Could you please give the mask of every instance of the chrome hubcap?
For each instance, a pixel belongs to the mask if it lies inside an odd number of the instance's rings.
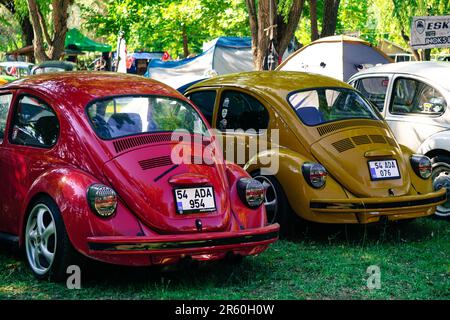
[[[438,206],[435,214],[438,216],[444,216],[446,217],[450,215],[450,165],[443,163],[436,163],[433,167],[432,177],[433,185],[433,189],[436,191],[442,188],[447,188],[447,201],[443,204]]]
[[[56,231],[55,222],[50,210],[45,204],[37,204],[32,210],[28,218],[25,233],[25,237],[26,253],[29,264],[35,273],[42,275],[49,271],[53,263],[56,250]]]
[[[263,186],[266,191],[265,201],[264,203],[266,210],[268,223],[272,224],[276,222],[278,210],[278,196],[274,186],[268,178],[264,176],[256,176],[253,178],[262,183]]]

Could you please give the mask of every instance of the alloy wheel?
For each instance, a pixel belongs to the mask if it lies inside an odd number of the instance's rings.
[[[28,219],[25,231],[25,237],[26,255],[30,266],[37,275],[45,275],[51,268],[55,258],[57,239],[56,228],[55,221],[50,209],[45,205],[40,203],[33,207]]]

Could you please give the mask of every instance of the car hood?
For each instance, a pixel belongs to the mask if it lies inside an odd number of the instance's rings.
[[[201,219],[203,232],[227,230],[231,220],[231,211],[228,191],[229,189],[225,171],[225,166],[214,157],[210,157],[205,161],[201,161],[201,157],[195,157],[192,164],[175,164],[171,158],[172,150],[180,143],[169,142],[163,144],[151,145],[124,153],[105,163],[103,171],[105,176],[109,181],[127,207],[145,224],[156,231],[165,234],[199,232],[196,220]],[[216,210],[211,212],[188,214],[176,214],[176,204],[174,190],[178,188],[205,187],[203,186],[213,186]],[[185,144],[183,150],[205,150],[205,145]]]
[[[367,126],[356,129],[342,130],[334,133],[323,138],[312,144],[311,151],[313,155],[327,170],[330,176],[337,180],[344,188],[356,196],[361,197],[387,197],[391,195],[404,195],[409,192],[411,184],[407,163],[405,161],[400,148],[389,130],[385,128]],[[372,181],[368,162],[374,160],[390,160],[395,159],[399,167],[400,178],[396,179],[382,180]]]

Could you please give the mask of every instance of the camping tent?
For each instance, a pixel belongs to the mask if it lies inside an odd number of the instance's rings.
[[[155,79],[177,88],[187,83],[215,75],[220,75],[237,72],[246,71],[250,71],[254,69],[253,60],[251,49],[251,38],[227,37],[219,37],[203,45],[203,53],[195,57],[185,59],[178,61],[170,61],[164,62],[160,60],[152,60],[149,64],[147,72],[145,76]]]
[[[363,69],[380,64],[390,63],[392,60],[378,49],[367,42],[358,38],[343,36],[332,36],[319,39],[300,49],[293,54],[280,65],[276,70],[289,71],[303,71],[320,74],[336,78],[343,81],[347,81],[352,75]]]
[[[108,45],[99,43],[85,36],[76,28],[73,28],[67,31],[65,42],[65,47],[69,49],[81,51],[100,52],[110,52],[112,48]]]

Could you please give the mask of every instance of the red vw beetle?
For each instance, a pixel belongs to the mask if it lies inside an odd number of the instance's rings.
[[[185,256],[197,260],[213,260],[235,255],[243,256],[261,253],[278,238],[279,225],[267,225],[264,205],[264,189],[260,183],[252,179],[239,166],[221,161],[218,153],[211,152],[209,157],[178,163],[173,160],[172,152],[182,144],[184,150],[204,150],[214,143],[203,118],[194,106],[179,93],[162,84],[142,77],[102,73],[69,72],[58,74],[43,74],[14,82],[0,88],[0,175],[3,181],[0,185],[0,239],[12,241],[25,249],[27,261],[33,272],[39,278],[62,279],[77,252],[94,259],[114,264],[140,266],[176,263]],[[174,129],[182,129],[195,139],[189,142],[172,139]]]

